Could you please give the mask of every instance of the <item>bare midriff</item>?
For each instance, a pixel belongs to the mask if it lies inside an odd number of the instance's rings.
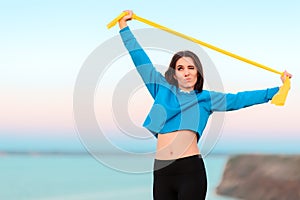
[[[200,154],[200,152],[197,143],[197,136],[195,132],[188,130],[180,130],[178,131],[172,132],[164,134],[158,134],[157,142],[156,155],[156,159],[163,160],[169,160],[181,158],[190,156]]]

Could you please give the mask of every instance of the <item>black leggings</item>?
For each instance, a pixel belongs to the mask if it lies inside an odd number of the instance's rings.
[[[154,165],[154,177],[153,194],[154,200],[205,200],[207,189],[207,181],[205,168],[204,163],[200,155],[190,156],[191,157],[180,158],[176,160],[155,160]]]

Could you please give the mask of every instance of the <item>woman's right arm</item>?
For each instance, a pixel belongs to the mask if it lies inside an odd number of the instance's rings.
[[[127,21],[132,19],[132,11],[125,11],[129,13],[119,20],[120,33],[122,40],[132,59],[135,65],[147,88],[151,94],[154,99],[156,95],[160,84],[165,81],[164,80],[165,78],[155,69],[151,61],[132,33],[127,25]]]

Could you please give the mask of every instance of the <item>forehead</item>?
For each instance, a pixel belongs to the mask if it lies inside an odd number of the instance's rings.
[[[191,65],[195,65],[195,64],[192,58],[190,57],[181,57],[181,58],[177,60],[176,65],[176,66],[181,65],[186,66]]]

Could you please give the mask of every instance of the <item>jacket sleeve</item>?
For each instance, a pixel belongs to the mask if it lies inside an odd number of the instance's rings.
[[[165,78],[156,70],[148,56],[137,41],[136,39],[130,30],[128,26],[120,30],[120,34],[123,42],[131,57],[133,62],[136,67],[138,72],[142,78],[148,90],[152,96],[154,98],[155,98],[161,83],[165,82]]]
[[[210,92],[210,108],[211,112],[218,111],[229,111],[236,110],[254,105],[265,103],[272,99],[274,95],[278,92],[279,88],[280,87],[276,87],[263,90],[246,91],[233,94],[228,93],[228,94],[217,92]]]

